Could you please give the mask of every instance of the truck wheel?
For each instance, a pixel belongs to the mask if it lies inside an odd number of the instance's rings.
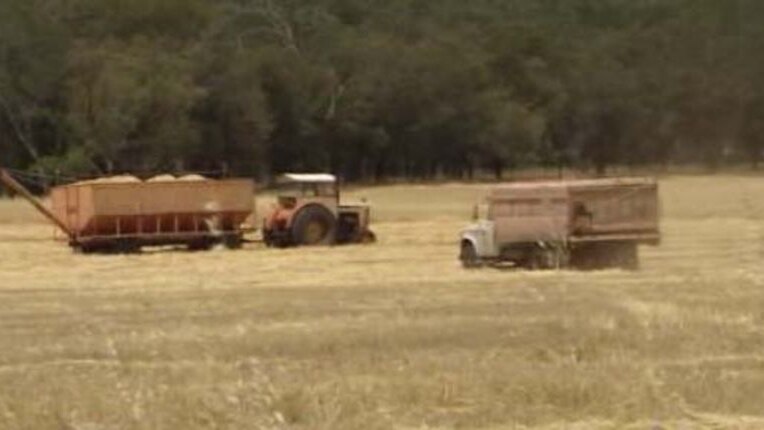
[[[482,263],[473,244],[468,241],[464,241],[461,246],[460,255],[459,257],[463,267],[469,269],[478,268],[482,266]]]
[[[334,243],[336,232],[336,220],[332,213],[324,207],[316,205],[309,205],[300,210],[296,215],[292,228],[292,235],[293,243],[297,245],[328,245]]]
[[[547,270],[555,268],[554,255],[548,250],[540,248],[534,248],[530,253],[528,260],[528,268],[531,270]]]
[[[621,268],[621,269],[634,271],[639,269],[638,246],[636,243],[626,242],[619,244],[616,254],[618,259],[617,263],[617,267]]]
[[[587,243],[575,246],[572,250],[570,256],[570,266],[578,270],[588,271],[591,270],[596,270],[602,268],[601,253],[598,244]]]

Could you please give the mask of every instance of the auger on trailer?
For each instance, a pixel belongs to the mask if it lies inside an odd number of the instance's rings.
[[[0,168],[0,182],[6,186],[11,192],[20,196],[30,203],[34,207],[45,217],[62,231],[67,237],[72,244],[76,239],[76,235],[74,231],[72,231],[64,220],[60,218],[35,197],[6,170]]]

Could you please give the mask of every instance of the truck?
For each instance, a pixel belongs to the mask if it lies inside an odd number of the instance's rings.
[[[342,203],[339,182],[335,176],[327,173],[284,173],[276,179],[277,201],[264,216],[262,229],[263,239],[267,246],[276,247],[303,246],[375,242],[376,237],[369,227],[371,220],[371,207],[363,202],[355,204]]]
[[[588,270],[610,268],[636,270],[639,266],[638,248],[640,244],[655,245],[660,244],[658,182],[651,178],[602,178],[592,179],[512,183],[500,185],[490,190],[483,214],[476,207],[474,223],[460,232],[460,260],[464,268],[475,268],[487,265],[506,265],[529,269],[572,268]]]

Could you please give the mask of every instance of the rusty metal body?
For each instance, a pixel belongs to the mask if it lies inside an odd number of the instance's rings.
[[[600,264],[599,260],[611,260],[612,265],[637,266],[636,245],[641,244],[656,244],[660,243],[658,188],[657,181],[647,178],[620,178],[549,182],[532,182],[503,185],[496,188],[489,194],[487,218],[461,232],[462,259],[473,251],[477,260],[508,261],[525,266],[545,266],[571,263],[582,266],[592,266]]]

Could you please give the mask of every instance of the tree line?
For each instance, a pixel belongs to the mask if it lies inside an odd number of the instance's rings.
[[[74,176],[140,171],[225,170],[233,174],[261,177],[284,171],[331,171],[353,181],[391,178],[469,177],[482,170],[501,177],[509,170],[528,166],[573,167],[604,173],[609,167],[701,162],[712,169],[728,162],[759,164],[764,146],[764,1],[751,0],[292,0],[3,0],[0,4],[0,164],[47,174]]]

